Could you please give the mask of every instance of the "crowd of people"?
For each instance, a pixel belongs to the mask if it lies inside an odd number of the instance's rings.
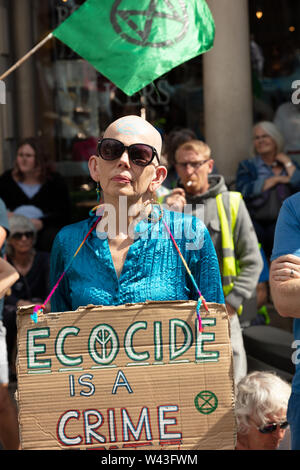
[[[271,266],[269,279],[272,295],[264,301],[272,299],[280,315],[298,317],[297,300],[300,276],[299,212],[300,168],[289,154],[284,153],[284,140],[278,128],[271,122],[259,122],[254,126],[252,155],[238,165],[234,191],[227,188],[224,178],[218,172],[209,146],[188,129],[173,130],[162,143],[161,134],[147,121],[137,116],[124,116],[108,126],[98,145],[97,154],[90,157],[88,164],[91,177],[101,192],[104,214],[106,205],[113,206],[117,223],[113,237],[106,226],[106,236],[101,238],[96,230],[89,232],[95,221],[96,213],[92,213],[87,219],[70,225],[70,198],[67,185],[63,178],[47,165],[47,160],[36,138],[25,139],[19,144],[14,166],[0,177],[0,244],[2,251],[0,270],[0,399],[0,439],[6,449],[17,449],[19,445],[16,413],[8,392],[8,381],[15,380],[16,344],[16,311],[19,306],[41,303],[69,264],[70,259],[86,235],[90,233],[80,254],[55,291],[44,311],[59,312],[74,310],[83,305],[117,305],[147,301],[197,300],[199,289],[207,302],[225,304],[229,317],[236,398],[237,440],[236,450],[276,449],[283,443],[289,448],[289,429],[293,448],[300,448],[297,403],[300,380],[297,373],[292,387],[274,373],[266,371],[248,372],[246,355],[240,322],[246,300],[257,295],[263,272]],[[157,235],[148,243],[151,233],[162,234],[166,222],[172,234],[185,234],[176,242],[190,270],[191,283],[185,265],[179,262],[172,239]],[[119,196],[127,197],[127,207],[143,207],[143,219],[136,210],[127,215],[124,225],[118,224],[123,214]],[[187,242],[197,248],[189,251]],[[131,236],[130,227],[134,232],[140,236]],[[300,331],[297,319],[296,336]]]

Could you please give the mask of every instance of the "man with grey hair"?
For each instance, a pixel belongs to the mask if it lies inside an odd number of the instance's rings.
[[[257,371],[250,373],[239,382],[236,388],[235,413],[237,422],[237,441],[236,450],[274,450],[278,448],[285,435],[288,424],[286,416],[288,403],[291,391],[291,385],[272,372]]]

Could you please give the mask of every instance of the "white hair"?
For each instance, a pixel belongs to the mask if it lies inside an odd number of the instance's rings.
[[[29,218],[20,214],[13,214],[9,219],[9,234],[8,241],[5,251],[8,256],[13,257],[14,255],[14,250],[10,242],[10,241],[15,233],[19,232],[23,233],[24,232],[33,232],[33,245],[35,244],[37,235],[37,231],[35,226]]]
[[[249,422],[250,418],[256,422],[260,426],[269,423],[268,415],[272,415],[275,420],[280,418],[282,412],[286,413],[289,399],[291,392],[291,385],[272,372],[256,371],[249,374],[239,381],[236,387],[236,393],[235,412],[237,423],[237,431],[242,434],[247,434],[250,426]]]
[[[275,141],[278,153],[283,151],[284,145],[284,137],[274,123],[269,121],[263,121],[256,123],[253,127],[253,131],[258,127],[262,128],[271,138]],[[252,153],[254,156],[256,152],[255,150],[255,146],[253,143]]]
[[[30,231],[34,232],[35,235],[36,233],[36,229],[34,225],[31,220],[27,217],[20,214],[13,214],[9,219],[9,228],[10,236],[14,235],[14,233],[19,232],[23,232]]]

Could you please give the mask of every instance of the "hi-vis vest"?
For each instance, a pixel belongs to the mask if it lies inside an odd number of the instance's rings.
[[[229,202],[231,223],[231,227],[229,226],[229,222],[223,202],[221,193],[216,196],[216,202],[221,229],[222,247],[223,262],[222,277],[223,290],[225,297],[230,293],[233,288],[235,279],[239,270],[238,262],[235,257],[234,246],[234,238],[233,236],[239,207],[242,196],[240,192],[229,192]],[[242,304],[237,311],[238,315],[242,313]]]

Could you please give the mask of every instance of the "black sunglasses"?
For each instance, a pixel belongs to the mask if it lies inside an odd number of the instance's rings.
[[[12,238],[16,240],[21,240],[24,235],[27,238],[32,238],[34,237],[34,233],[33,231],[29,231],[27,232],[17,232],[12,235]]]
[[[274,432],[277,428],[279,425],[280,429],[285,429],[288,427],[289,423],[286,421],[283,422],[277,423],[271,423],[257,428],[262,434],[266,434]]]
[[[136,143],[129,146],[125,146],[121,141],[111,138],[104,138],[98,142],[98,155],[105,160],[110,161],[117,159],[121,157],[125,150],[127,150],[129,158],[136,165],[145,167],[150,164],[155,157],[159,160],[158,154],[155,148],[149,145],[141,143]]]

